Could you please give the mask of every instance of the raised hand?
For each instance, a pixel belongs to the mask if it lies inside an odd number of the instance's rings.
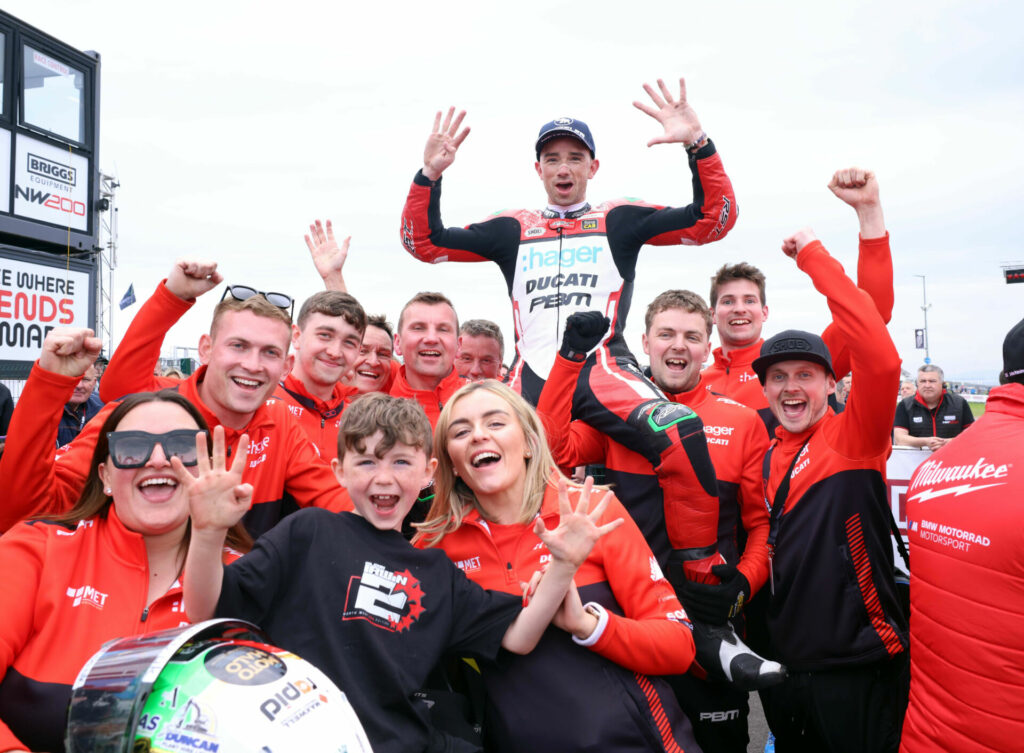
[[[102,349],[102,341],[94,336],[94,330],[86,328],[55,328],[46,335],[39,358],[39,366],[47,371],[67,376],[81,377],[96,360]]]
[[[651,146],[662,143],[679,143],[690,144],[696,141],[703,133],[697,114],[687,100],[685,78],[680,78],[679,83],[680,87],[679,100],[675,100],[662,78],[657,80],[660,93],[646,82],[643,87],[651,99],[654,106],[638,101],[632,102],[635,107],[661,123],[665,133],[650,140],[647,145]]]
[[[538,518],[534,531],[551,553],[553,561],[566,563],[576,568],[582,565],[599,539],[619,527],[624,522],[622,517],[603,525],[597,524],[613,496],[610,491],[606,491],[594,509],[590,511],[590,500],[594,480],[589,476],[584,483],[575,510],[569,501],[568,482],[562,477],[558,485],[560,519],[557,527],[551,530],[547,529],[542,519]]]
[[[196,437],[197,459],[197,475],[193,476],[177,457],[171,457],[171,465],[180,483],[188,492],[193,531],[225,531],[238,522],[251,506],[253,491],[252,484],[242,483],[242,476],[247,460],[249,442],[246,434],[241,435],[230,469],[227,468],[224,428],[218,424],[213,431],[213,452],[210,458],[207,449],[207,435],[200,431]]]
[[[316,269],[329,290],[339,290],[346,293],[343,277],[343,269],[349,250],[351,236],[346,237],[339,246],[335,238],[331,220],[326,220],[326,229],[319,219],[310,225],[310,234],[304,236],[306,244]]]
[[[856,209],[866,205],[877,205],[879,201],[879,192],[877,180],[873,172],[856,167],[853,167],[836,171],[828,185],[829,189],[840,199]]]
[[[435,116],[433,130],[428,138],[424,152],[424,166],[422,171],[425,177],[431,180],[437,180],[445,170],[453,163],[457,150],[470,132],[470,128],[459,129],[466,114],[464,110],[455,115],[455,107],[450,107],[442,123],[442,112],[438,111]]]
[[[856,211],[860,225],[860,234],[862,238],[874,238],[883,237],[886,233],[883,211],[880,203],[878,182],[873,172],[856,167],[836,171],[828,185],[829,189],[840,199],[852,207]]]
[[[166,284],[167,289],[183,300],[190,301],[211,290],[222,282],[223,278],[217,270],[217,263],[210,260],[187,258],[182,258],[175,262],[168,276]]]
[[[782,249],[785,254],[791,258],[796,259],[798,254],[803,247],[817,239],[813,230],[809,227],[805,227],[783,240],[782,245]]]

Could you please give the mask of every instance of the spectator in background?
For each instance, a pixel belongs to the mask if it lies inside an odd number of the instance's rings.
[[[6,436],[14,407],[13,397],[9,389],[0,382],[0,455],[2,455]]]
[[[472,381],[478,381],[489,378],[499,379],[504,350],[503,337],[499,326],[492,321],[481,319],[471,319],[463,323],[459,331],[459,342],[455,365],[459,375]]]
[[[836,385],[836,391],[835,396],[837,402],[841,408],[845,407],[850,390],[852,381],[851,375],[847,375],[838,381]]]
[[[916,393],[916,385],[914,381],[908,379],[901,382],[898,398],[898,401],[902,401],[904,398],[911,397]]]
[[[95,416],[103,407],[104,403],[95,391],[98,381],[98,375],[95,367],[90,365],[76,386],[70,400],[65,404],[57,435],[57,446],[61,447],[71,442],[81,431],[85,424]]]
[[[983,417],[962,439],[942,448],[916,469],[907,490],[907,531],[914,563],[911,586],[911,671],[910,702],[904,725],[901,752],[916,753],[939,750],[994,751],[1019,750],[1024,729],[1024,707],[1013,687],[1019,688],[1024,677],[1024,588],[1024,478],[1018,469],[1024,457],[1024,320],[1012,327],[1004,341],[1001,386],[991,390]]]
[[[965,399],[945,389],[943,382],[943,370],[937,366],[925,364],[918,370],[916,394],[901,400],[897,407],[894,422],[894,444],[936,450],[958,435],[974,421],[973,414]]]

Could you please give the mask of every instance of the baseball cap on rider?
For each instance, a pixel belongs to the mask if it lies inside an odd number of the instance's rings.
[[[541,127],[536,144],[536,154],[539,161],[542,145],[553,139],[567,136],[575,138],[583,142],[590,152],[592,158],[596,157],[594,141],[589,128],[583,121],[567,117],[559,117]]]
[[[787,330],[777,334],[762,344],[759,357],[753,361],[752,366],[762,386],[765,384],[767,370],[770,365],[784,361],[808,361],[820,364],[835,378],[830,352],[820,336],[805,331]]]
[[[1009,382],[1024,383],[1024,318],[1006,334],[1003,345],[1003,370],[1000,375],[1000,383],[1004,384]]]

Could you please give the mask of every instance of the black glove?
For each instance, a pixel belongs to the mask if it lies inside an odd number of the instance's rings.
[[[722,625],[741,611],[751,594],[750,581],[733,565],[723,564],[712,567],[712,573],[720,579],[721,583],[717,585],[711,585],[688,581],[676,585],[677,594],[682,604],[691,618],[712,625]]]
[[[597,311],[586,311],[574,313],[568,317],[559,354],[568,360],[580,362],[585,360],[590,350],[596,347],[610,327],[610,319]]]

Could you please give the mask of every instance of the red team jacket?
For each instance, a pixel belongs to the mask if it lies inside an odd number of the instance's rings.
[[[773,654],[793,670],[806,671],[875,662],[906,650],[906,621],[900,609],[893,579],[893,558],[885,478],[896,392],[900,374],[900,359],[883,320],[867,293],[857,287],[817,240],[801,250],[796,261],[826,298],[838,331],[849,345],[854,380],[861,388],[851,391],[845,410],[839,416],[830,411],[806,432],[794,435],[779,427],[771,458],[766,498],[772,500],[796,453],[808,441],[791,474],[791,487],[777,527],[768,617]]]
[[[147,606],[150,575],[144,537],[125,528],[111,506],[106,517],[96,516],[71,527],[40,521],[20,523],[0,537],[0,629],[0,751],[26,746],[31,750],[63,750],[63,733],[72,684],[83,664],[110,638],[142,634],[188,624],[182,605],[180,582],[176,581],[169,591]],[[234,561],[239,553],[225,551],[224,562]]]
[[[435,427],[443,406],[457,390],[469,381],[459,376],[454,368],[439,384],[434,390],[420,390],[412,388],[406,378],[406,366],[402,365],[397,372],[388,393],[395,397],[415,400],[422,406],[430,422],[431,427]]]
[[[607,609],[607,621],[588,648],[574,644],[567,633],[550,626],[536,649],[529,656],[507,656],[494,668],[482,668],[492,709],[487,726],[501,750],[662,750],[651,743],[657,739],[667,752],[695,749],[689,723],[678,707],[670,688],[653,675],[683,673],[691,666],[695,651],[686,615],[636,525],[620,503],[612,501],[599,524],[621,517],[626,523],[601,539],[574,578],[584,602],[595,601]],[[444,537],[438,545],[472,580],[489,589],[520,595],[520,583],[542,568],[550,555],[528,524],[496,527],[514,542],[514,560],[506,562],[492,536],[492,526],[472,510],[460,528]],[[550,529],[558,524],[558,493],[553,484],[547,487],[540,514]]]
[[[275,524],[291,500],[302,506],[316,505],[334,511],[351,510],[351,500],[283,402],[270,401],[258,409],[243,432],[225,427],[227,445],[234,448],[242,432],[250,437],[249,465],[242,478],[254,486],[253,504],[244,523],[254,538]],[[32,451],[9,440],[0,468],[0,530],[5,530],[19,520],[35,514],[60,512],[69,509],[78,500],[88,471],[98,431],[116,402],[109,402],[73,442],[60,450],[55,462],[41,464],[31,458]],[[184,381],[153,376],[152,371],[165,332],[190,305],[173,295],[161,284],[154,295],[139,310],[102,379],[108,395],[119,397],[134,392],[174,388],[200,410],[211,429],[221,423],[199,398],[198,387],[206,371],[204,366]],[[45,412],[16,411],[9,431],[12,436],[34,437],[52,434],[55,443],[56,420],[50,417],[50,408],[55,405],[58,415],[78,380],[46,372],[36,366],[19,402],[47,408]]]
[[[345,385],[340,382],[336,383],[331,400],[327,402],[322,401],[310,394],[303,383],[290,373],[274,392],[271,399],[283,402],[291,415],[301,426],[316,447],[321,457],[329,461],[337,456],[337,436],[343,410],[358,394],[355,388]]]
[[[713,363],[702,372],[702,381],[706,389],[729,397],[757,411],[769,427],[777,425],[772,417],[752,363],[759,355],[764,338],[753,344],[724,354],[721,347],[713,349]],[[858,286],[869,294],[884,322],[891,320],[894,297],[892,281],[893,277],[891,252],[888,232],[883,238],[859,239],[858,268]],[[834,371],[839,379],[850,371],[850,353],[837,325],[833,321],[821,335],[832,356]]]
[[[991,390],[984,414],[966,432],[937,451],[916,469],[907,492],[907,524],[913,565],[911,577],[911,679],[909,707],[904,721],[901,751],[907,753],[953,750],[963,753],[1020,750],[1024,742],[1024,529],[1024,385],[1012,383]]]

